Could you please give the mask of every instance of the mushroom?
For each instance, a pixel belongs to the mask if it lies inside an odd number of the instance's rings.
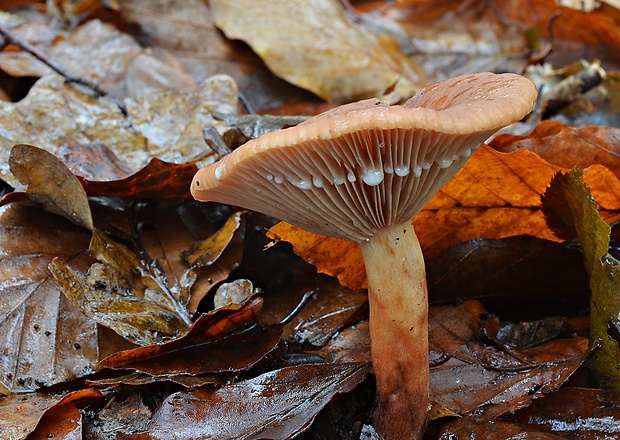
[[[376,431],[386,439],[420,439],[425,429],[429,404],[428,323],[428,305],[423,256],[411,220],[438,190],[460,169],[475,149],[497,130],[522,118],[531,111],[537,94],[535,86],[526,78],[513,74],[479,73],[461,76],[427,86],[401,106],[374,99],[343,105],[312,118],[296,126],[268,133],[248,142],[221,160],[198,171],[192,183],[191,192],[196,199],[237,205],[273,216],[315,233],[355,241],[360,245],[367,274],[370,311],[371,354],[377,389]]]

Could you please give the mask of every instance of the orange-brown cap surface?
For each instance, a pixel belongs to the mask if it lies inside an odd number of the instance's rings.
[[[428,201],[463,165],[473,150],[499,129],[521,119],[531,111],[537,95],[536,87],[526,78],[513,74],[478,73],[458,77],[428,86],[402,105],[392,105],[372,99],[341,106],[312,118],[297,126],[272,132],[248,142],[218,162],[201,169],[194,178],[190,191],[196,199],[230,204],[255,210],[289,222],[312,232],[360,242],[366,240],[382,227],[406,221],[420,211]]]

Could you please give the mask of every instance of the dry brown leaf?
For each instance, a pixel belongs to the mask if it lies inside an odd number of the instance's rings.
[[[380,95],[400,80],[409,86],[409,94],[421,85],[420,70],[402,54],[395,39],[386,34],[375,35],[350,19],[336,0],[316,0],[292,3],[285,0],[247,0],[231,2],[217,0],[211,2],[217,26],[231,39],[240,39],[248,43],[276,75],[290,82],[313,92],[324,99],[334,101],[345,101]]]

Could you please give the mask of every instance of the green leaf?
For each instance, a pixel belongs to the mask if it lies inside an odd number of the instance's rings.
[[[620,262],[608,254],[611,228],[601,217],[597,209],[597,205],[582,179],[584,173],[580,170],[572,170],[568,172],[556,174],[543,198],[548,222],[552,225],[562,224],[563,234],[572,226],[582,246],[585,267],[590,275],[590,287],[591,293],[590,306],[591,310],[590,331],[590,342],[601,346],[595,351],[591,364],[592,369],[606,378],[610,387],[620,391]]]

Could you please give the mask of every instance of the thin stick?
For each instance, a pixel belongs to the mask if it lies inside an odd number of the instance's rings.
[[[4,43],[0,45],[3,48],[9,44],[13,44],[34,57],[49,67],[64,78],[67,83],[73,83],[81,85],[93,91],[97,97],[110,97],[126,118],[128,115],[127,110],[124,104],[116,97],[89,80],[76,76],[70,73],[57,63],[49,58],[37,48],[29,43],[21,40],[17,37],[4,25],[0,23],[0,33],[5,39]]]

